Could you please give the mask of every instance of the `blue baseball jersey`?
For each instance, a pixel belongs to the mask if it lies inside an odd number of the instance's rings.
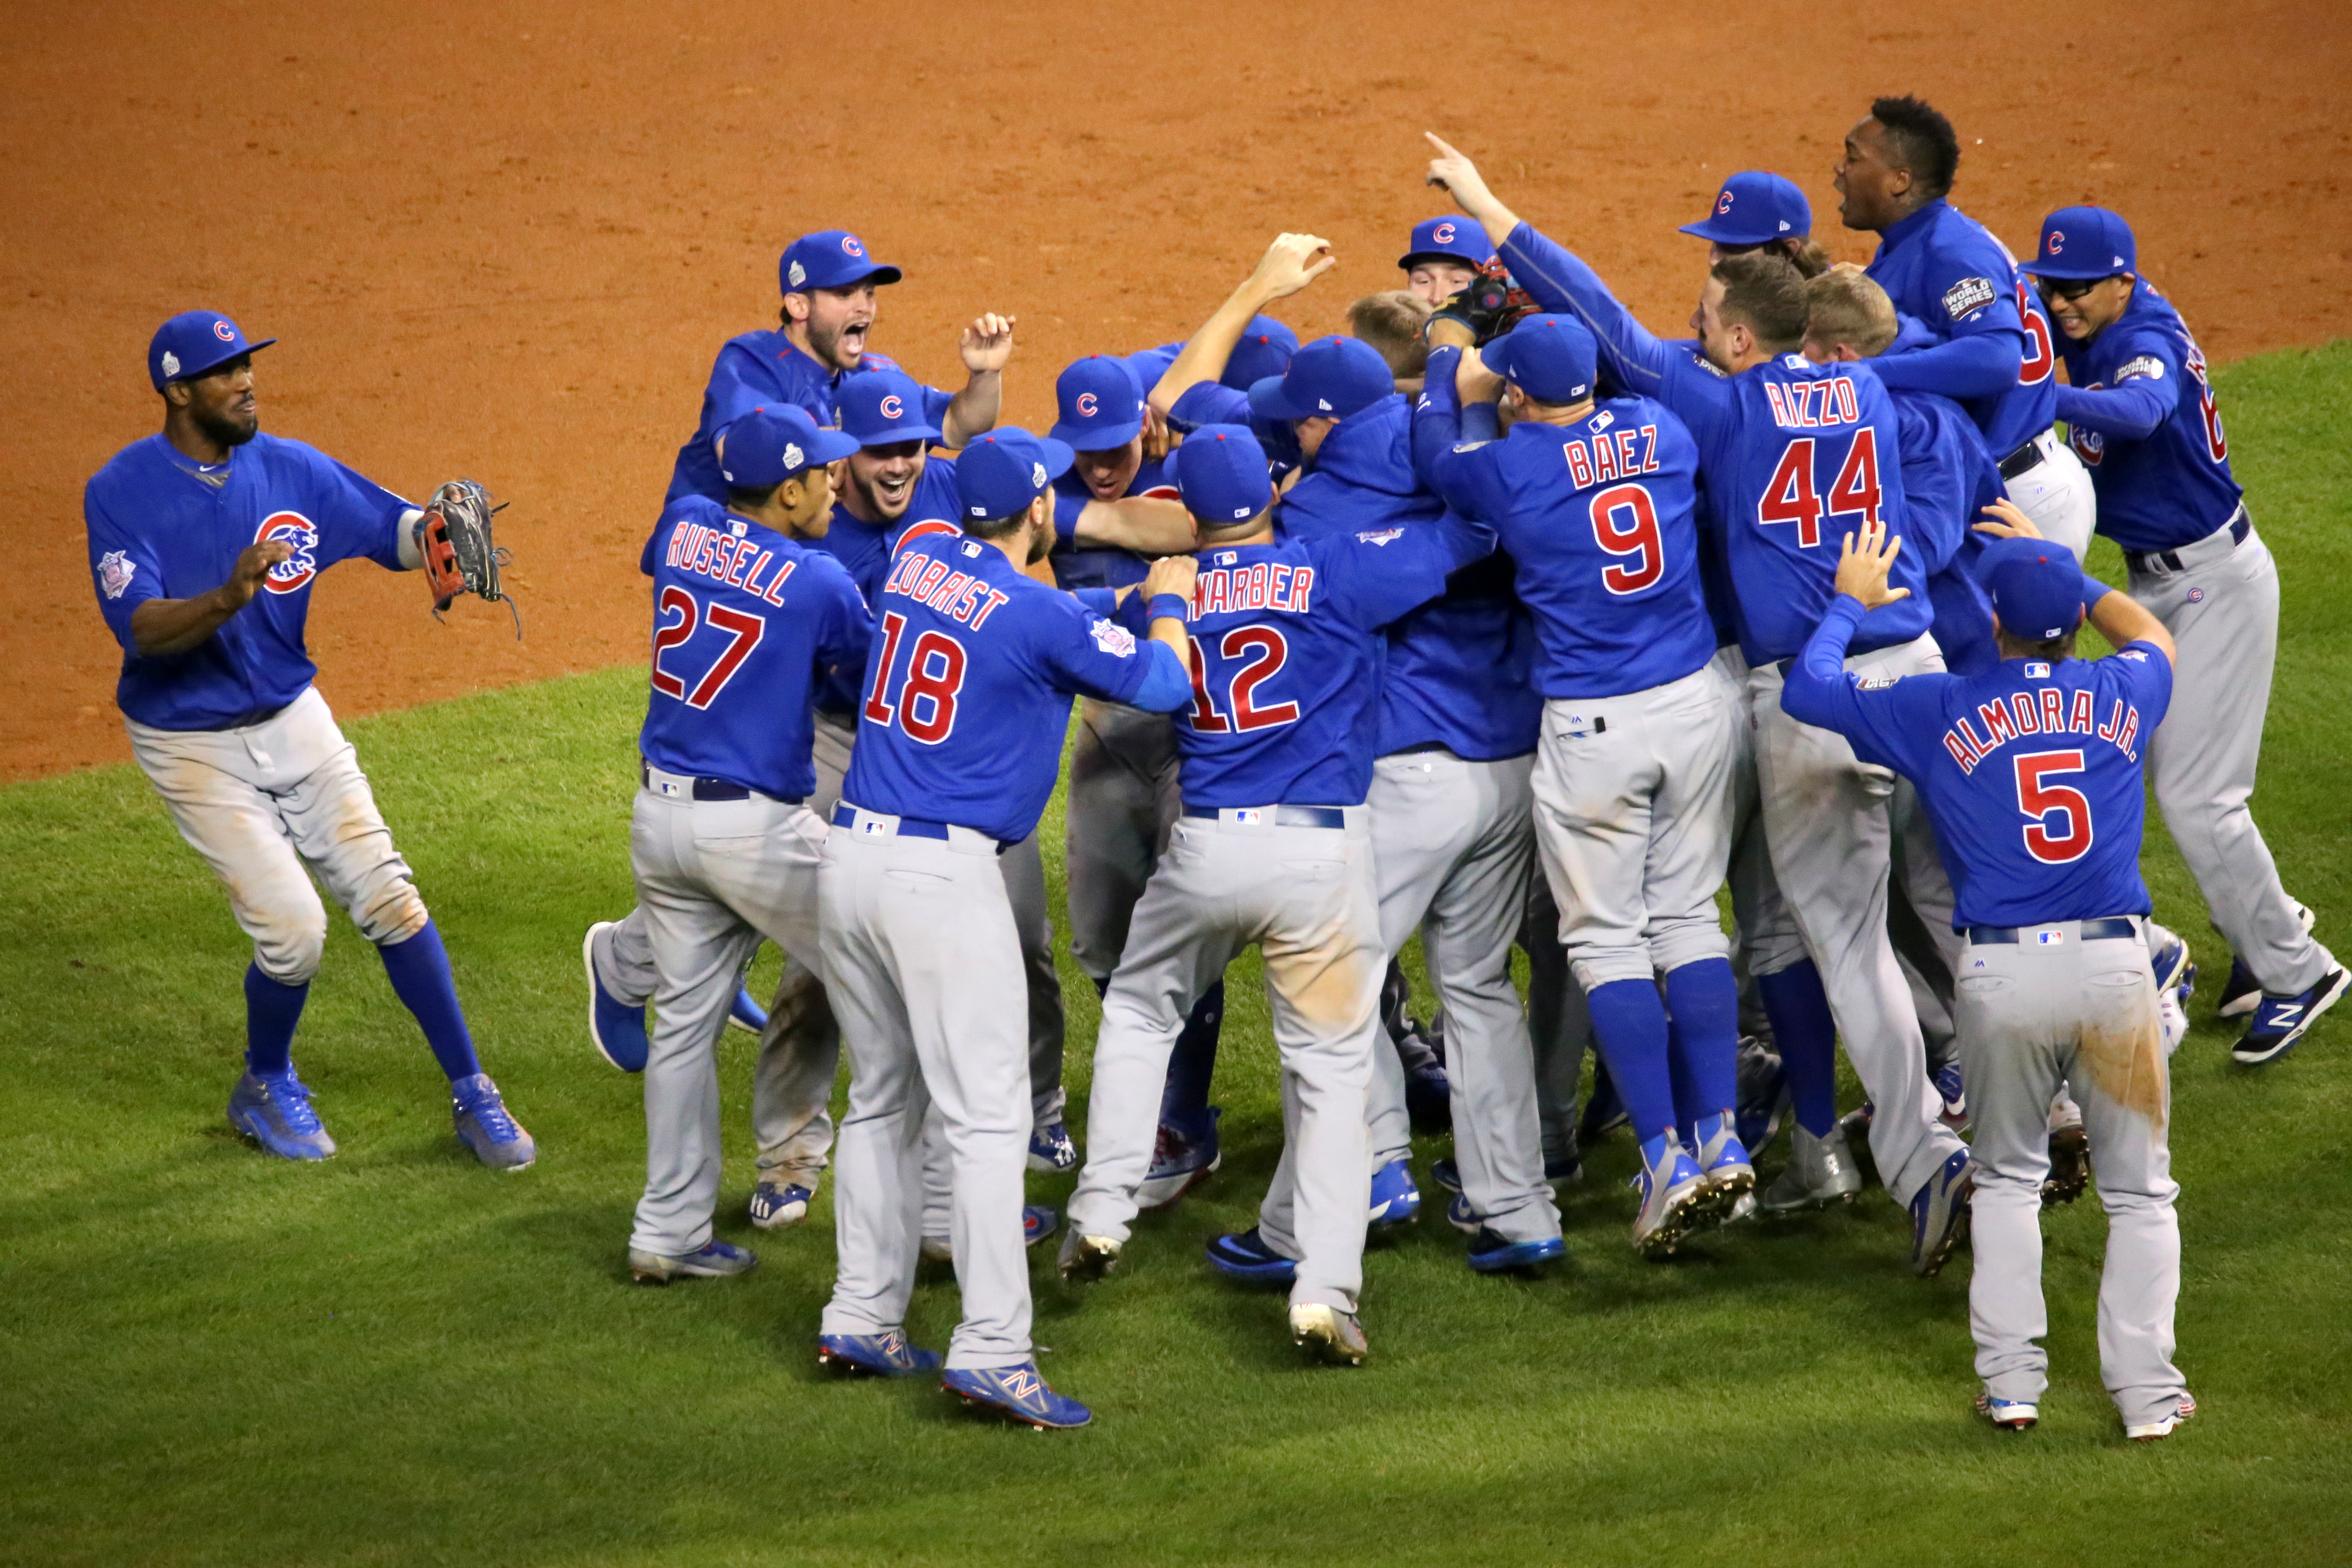
[[[2138,279],[2124,314],[2086,343],[2063,342],[2070,385],[2058,389],[2059,415],[2068,422],[2071,444],[2091,472],[2098,500],[2098,530],[2129,552],[2170,550],[2212,532],[2231,521],[2243,494],[2230,468],[2227,441],[2204,357],[2175,308],[2145,279]]]
[[[2017,271],[2014,257],[1985,226],[1938,197],[1883,232],[1880,246],[1865,272],[1886,291],[1898,311],[1917,322],[1938,345],[1970,339],[1994,339],[2018,357],[2014,377],[1997,377],[1993,385],[1952,381],[1948,370],[1909,384],[1950,395],[1969,411],[1997,460],[2051,428],[2057,416],[2053,383],[2055,357],[2050,323],[2037,293]],[[1897,369],[1885,374],[1891,385],[1906,374]]]
[[[1059,585],[1071,592],[1102,588],[1117,589],[1141,583],[1149,569],[1146,558],[1123,549],[1057,543],[1048,560]],[[1052,485],[1058,535],[1066,535],[1085,506],[1096,498],[1074,469],[1058,477]],[[1138,497],[1176,500],[1181,499],[1175,484],[1165,476],[1161,460],[1146,457],[1121,499]]]
[[[1792,717],[1843,733],[1862,759],[1895,769],[1915,783],[1926,802],[1957,896],[1955,925],[2011,927],[2151,912],[2139,868],[2143,828],[2145,748],[2164,718],[2173,685],[2171,663],[2155,645],[2137,642],[2100,660],[2005,661],[1975,677],[1932,673],[1879,681],[1849,675],[1842,667],[1862,605],[1841,595],[1788,678],[1781,700]]]
[[[639,742],[646,762],[674,773],[722,780],[780,799],[803,799],[814,790],[812,704],[816,688],[841,668],[859,669],[871,643],[872,617],[851,575],[835,557],[702,498],[688,495],[667,505],[648,542],[644,563],[654,584],[649,703]]]
[[[1201,551],[1190,625],[1194,701],[1176,723],[1181,795],[1188,807],[1360,805],[1366,799],[1378,745],[1382,629],[1444,591],[1449,574],[1493,552],[1494,533],[1446,513],[1435,521]]]
[[[1927,574],[1932,576],[1958,556],[1984,507],[2005,494],[1999,470],[1974,423],[1958,404],[1937,394],[1889,388],[1896,417],[1902,483],[1910,526],[1903,540],[1905,552],[1917,552]]]
[[[901,542],[873,607],[877,618],[866,664],[857,741],[844,790],[845,800],[868,810],[970,827],[1010,844],[1033,833],[1055,786],[1073,693],[1134,704],[1151,669],[1149,651],[1129,629],[1091,613],[1075,599],[1026,575],[995,545],[960,535],[927,534]]]
[[[1571,426],[1518,422],[1502,441],[1453,446],[1455,350],[1432,354],[1433,372],[1415,417],[1432,480],[1450,505],[1497,529],[1501,547],[1517,565],[1517,592],[1534,616],[1539,643],[1533,684],[1543,698],[1600,698],[1643,690],[1682,679],[1709,662],[1718,647],[1700,575],[1701,542],[1696,514],[1697,447],[1683,424],[1664,405],[1640,396],[1609,400]]]
[[[1900,479],[1900,433],[1892,400],[1868,363],[1811,364],[1798,354],[1780,356],[1728,377],[1699,354],[1669,345],[1643,328],[1581,260],[1522,222],[1502,247],[1514,275],[1546,310],[1576,314],[1593,330],[1602,359],[1621,384],[1664,405],[1684,422],[1697,445],[1701,478],[1718,526],[1741,648],[1750,666],[1795,656],[1830,603],[1842,536],[1874,520],[1899,536],[1910,527]],[[1863,651],[1910,642],[1926,631],[1930,618],[1919,554],[1907,548],[1897,556],[1890,580],[1911,595],[1873,612],[1858,641]]]
[[[735,419],[759,406],[790,405],[803,408],[822,427],[838,424],[834,394],[843,375],[897,367],[894,361],[870,351],[861,355],[856,371],[836,373],[797,347],[781,330],[761,330],[740,335],[722,345],[710,374],[696,433],[679,448],[666,502],[692,493],[724,502],[728,489],[715,453],[715,437]],[[944,416],[951,395],[926,386],[924,418],[936,426]]]
[[[84,500],[89,552],[100,609],[125,654],[116,698],[125,715],[153,729],[217,731],[254,722],[299,699],[317,675],[304,639],[310,589],[319,574],[340,561],[361,556],[400,571],[400,521],[410,503],[301,442],[262,434],[234,449],[227,463],[204,467],[184,457],[159,433],[125,447],[88,482]],[[195,598],[225,584],[242,551],[268,538],[291,544],[291,557],[270,570],[261,591],[200,645],[182,654],[154,658],[139,655],[130,622],[137,606],[149,600]]]

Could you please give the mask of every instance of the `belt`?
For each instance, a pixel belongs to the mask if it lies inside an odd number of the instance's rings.
[[[945,822],[903,816],[896,818],[896,837],[915,837],[947,842],[953,837],[953,826]],[[831,826],[846,829],[856,826],[859,808],[842,801],[836,804],[831,821]],[[998,856],[1005,854],[1013,846],[1010,841],[993,840]],[[882,815],[867,812],[869,817]],[[975,834],[979,830],[965,829]]]
[[[1454,754],[1451,747],[1442,741],[1429,741],[1398,748],[1382,755],[1416,755],[1436,753]]]
[[[2080,941],[2131,939],[2138,934],[2134,919],[2127,917],[2107,917],[2080,921]],[[1967,941],[1977,945],[2019,944],[2021,940],[2021,931],[2038,928],[1972,926],[1966,929]]]
[[[1245,826],[1269,825],[1278,826],[1341,829],[1347,826],[1344,809],[1332,807],[1281,805],[1271,808],[1219,808],[1186,807],[1181,814],[1187,818],[1205,820],[1223,820],[1227,810],[1233,812],[1234,821]]]
[[[738,802],[750,799],[759,793],[725,780],[708,777],[696,777],[690,780],[690,796],[696,802]],[[641,763],[641,783],[647,788],[653,787],[651,765]],[[763,797],[778,799],[783,804],[798,805],[803,804],[805,797]],[[667,777],[680,778],[673,774]]]
[[[2000,476],[2004,480],[2012,479],[2029,471],[2044,460],[2045,455],[2040,445],[2040,437],[2036,437],[2022,444],[2002,458],[1998,465]]]
[[[2184,564],[2177,550],[2147,552],[2126,552],[2126,566],[2132,571],[2145,574],[2159,568],[2168,572],[2179,572],[2184,569]],[[2243,543],[2251,531],[2251,521],[2242,506],[2226,529],[2231,538],[2232,549]]]

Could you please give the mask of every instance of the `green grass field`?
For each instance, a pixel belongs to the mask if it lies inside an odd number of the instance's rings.
[[[1092,1430],[1048,1436],[971,1418],[929,1384],[842,1384],[818,1375],[812,1341],[834,1271],[830,1209],[773,1238],[749,1230],[749,1037],[730,1034],[722,1065],[731,1142],[719,1231],[763,1255],[751,1278],[646,1291],[626,1286],[622,1255],[644,1159],[638,1086],[597,1059],[583,1036],[579,935],[631,902],[625,830],[642,676],[619,669],[352,724],[383,807],[446,932],[485,1058],[543,1150],[537,1168],[511,1177],[480,1170],[452,1139],[439,1075],[370,952],[339,919],[296,1050],[342,1155],[320,1167],[263,1159],[226,1129],[247,952],[218,889],[130,766],[0,789],[0,999],[13,1060],[0,1100],[0,1562],[57,1563],[1638,1563],[2342,1562],[2352,1557],[2352,1370],[2344,1303],[2352,1281],[2351,1010],[2266,1072],[2234,1072],[2210,1005],[2227,960],[2168,842],[2152,826],[2148,868],[2160,918],[2189,936],[2204,971],[2195,1030],[2173,1064],[2185,1264],[2179,1347],[2202,1413],[2169,1443],[2127,1445],[2097,1380],[2093,1300],[2105,1227],[2095,1200],[2047,1218],[2053,1384],[2035,1433],[1999,1436],[1972,1419],[1965,1259],[1925,1284],[1906,1273],[1906,1220],[1876,1191],[1848,1213],[1707,1237],[1663,1267],[1629,1251],[1631,1146],[1612,1140],[1566,1200],[1570,1259],[1539,1282],[1475,1279],[1435,1210],[1366,1264],[1370,1365],[1351,1373],[1298,1364],[1276,1298],[1228,1288],[1201,1260],[1208,1237],[1248,1225],[1278,1140],[1272,1053],[1255,983],[1235,984],[1220,1076],[1228,1163],[1202,1192],[1144,1223],[1118,1277],[1077,1294],[1033,1259],[1046,1375],[1097,1411]],[[2336,598],[2352,513],[2352,343],[2240,364],[2221,378],[2237,463],[2287,585],[2260,818],[2294,891],[2321,911],[2320,935],[2352,952],[2352,851],[2344,828],[2352,747],[2352,628]],[[1067,966],[1073,1107],[1082,1112],[1096,1009]],[[914,1336],[941,1345],[957,1314],[952,1282],[933,1279],[915,1298]]]

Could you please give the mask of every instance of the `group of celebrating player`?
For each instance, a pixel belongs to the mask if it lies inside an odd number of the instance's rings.
[[[2031,1426],[2046,1381],[2038,1208],[2096,1180],[2111,1222],[2100,1309],[2102,1373],[2131,1436],[2162,1437],[2195,1408],[2171,1352],[2179,1255],[2167,1142],[2168,1067],[2195,972],[2139,879],[2143,768],[2235,961],[2221,1010],[2252,1015],[2235,1058],[2258,1065],[2288,1051],[2347,984],[2282,883],[2248,810],[2275,644],[2278,579],[2239,496],[2202,355],[2109,211],[2053,212],[2027,264],[1948,203],[1958,138],[1918,100],[1882,99],[1847,137],[1836,176],[1843,223],[1882,237],[1868,268],[1829,266],[1790,181],[1736,174],[1692,232],[1711,246],[1690,340],[1654,337],[1578,257],[1520,220],[1444,142],[1428,172],[1465,213],[1414,229],[1402,289],[1356,301],[1349,333],[1302,343],[1261,312],[1334,265],[1321,239],[1288,234],[1184,342],[1069,365],[1047,436],[997,424],[1013,321],[985,314],[961,333],[964,388],[923,386],[866,345],[890,268],[844,230],[803,235],[782,253],[781,325],[727,343],[640,564],[652,582],[651,687],[630,836],[637,908],[587,933],[592,1033],[607,1058],[645,1077],[649,1167],[627,1254],[638,1279],[740,1274],[754,1258],[712,1234],[721,1167],[716,1045],[730,1019],[758,1031],[756,1226],[799,1222],[834,1155],[839,1277],[817,1333],[826,1365],[889,1376],[939,1370],[950,1392],[1043,1427],[1090,1418],[1036,1372],[1025,1248],[1058,1229],[1065,1279],[1111,1274],[1143,1209],[1173,1203],[1219,1164],[1212,1083],[1227,964],[1257,945],[1280,1058],[1284,1150],[1255,1227],[1208,1247],[1225,1275],[1287,1288],[1292,1335],[1320,1360],[1358,1364],[1366,1233],[1417,1215],[1409,1135],[1434,1109],[1454,1143],[1433,1171],[1479,1272],[1535,1268],[1563,1252],[1555,1186],[1581,1176],[1580,1141],[1622,1120],[1641,1143],[1633,1244],[1660,1257],[1698,1227],[1853,1199],[1858,1131],[1929,1275],[1972,1230],[1979,1408],[2003,1427]],[[311,677],[301,635],[310,578],[344,555],[416,565],[427,517],[300,444],[256,435],[249,346],[227,320],[197,311],[167,323],[150,355],[166,424],[91,481],[87,506],[100,604],[127,652],[121,698],[139,759],[252,934],[247,1060],[230,1121],[280,1155],[331,1153],[289,1048],[325,924],[307,864],[367,931],[451,1076],[457,1130],[488,1164],[527,1165],[536,1152],[475,1061],[438,939]],[[1036,829],[1058,775],[1072,696],[1085,700],[1067,796],[1070,947],[1103,996],[1083,1164],[1066,1219],[1024,1203],[1024,1172],[1078,1169],[1062,1094],[1063,1019]],[[902,1321],[923,1258],[952,1259],[964,1313],[944,1357],[908,1342]],[[1443,1058],[1394,1018],[1395,957],[1417,931],[1442,1014]],[[2080,566],[2094,525],[2126,552],[2129,592],[2108,591]],[[740,990],[763,938],[788,956],[770,1008]],[[1833,1049],[1841,1037],[1869,1100],[1838,1118]],[[1754,1162],[1787,1113],[1789,1161],[1759,1189]],[[827,1106],[845,1047],[851,1088],[836,1140]],[[1580,1126],[1577,1081],[1588,1041],[1601,1065]],[[2076,658],[2085,619],[2118,651]]]

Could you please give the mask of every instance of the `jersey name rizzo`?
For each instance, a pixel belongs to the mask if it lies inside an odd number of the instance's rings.
[[[1823,379],[1785,383],[1768,380],[1763,384],[1776,425],[1789,428],[1812,428],[1860,423],[1862,417],[1853,384],[1848,377],[1837,376]]]
[[[1942,735],[1943,745],[1966,775],[1999,746],[2030,734],[2091,734],[2116,746],[2128,760],[2137,761],[2134,749],[2141,725],[2137,708],[2116,698],[2105,722],[2096,721],[2094,694],[2086,689],[2068,692],[2056,687],[2045,687],[1979,704],[1972,718],[1984,728],[1980,735],[1969,714],[1962,714]]]
[[[1656,453],[1658,433],[1656,425],[1645,425],[1612,433],[1601,432],[1591,438],[1574,437],[1563,441],[1563,452],[1573,483],[1580,489],[1660,471]],[[1595,423],[1606,422],[1610,416],[1605,411],[1596,417]]]
[[[1316,573],[1313,567],[1274,562],[1261,562],[1246,567],[1232,568],[1219,567],[1200,573],[1196,582],[1191,614],[1196,618],[1215,614],[1265,609],[1299,614],[1308,614]]]
[[[951,569],[946,562],[924,553],[902,553],[896,559],[882,593],[911,599],[947,617],[979,629],[997,608],[1008,603],[1008,596],[975,575]],[[990,547],[973,544],[966,548],[974,551]]]
[[[782,605],[781,591],[797,566],[789,561],[775,570],[774,552],[748,539],[683,519],[673,530],[665,555],[666,564],[738,589],[772,605]],[[762,573],[772,573],[763,584]]]

